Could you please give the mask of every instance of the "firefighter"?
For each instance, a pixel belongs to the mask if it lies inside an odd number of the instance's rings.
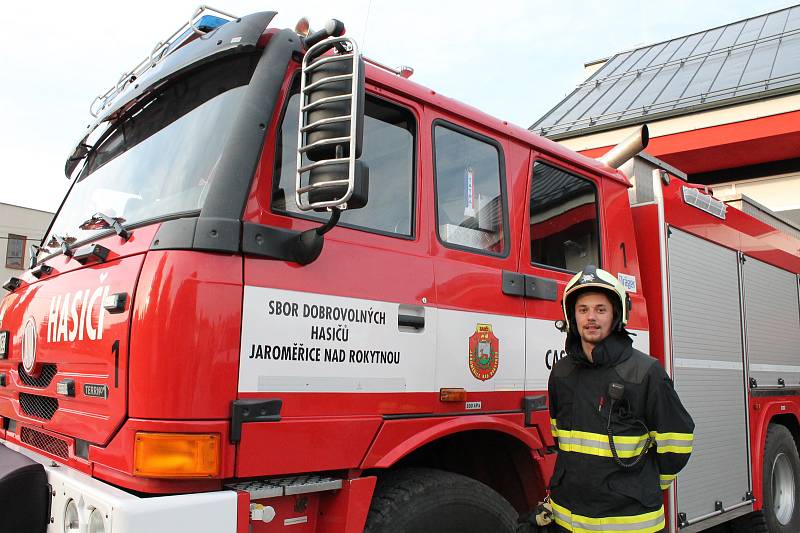
[[[550,506],[539,513],[540,523],[550,515],[561,531],[647,533],[661,531],[665,526],[662,490],[667,488],[688,460],[692,449],[694,423],[677,396],[671,380],[655,359],[633,348],[630,334],[626,329],[630,307],[630,299],[621,283],[609,273],[590,265],[573,277],[565,288],[563,303],[567,331],[566,356],[557,362],[550,375],[549,391],[552,432],[558,443],[559,452],[550,485]]]

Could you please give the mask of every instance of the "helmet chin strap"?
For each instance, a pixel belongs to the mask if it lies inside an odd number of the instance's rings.
[[[621,333],[626,332],[622,323],[622,315],[623,311],[620,304],[617,300],[612,300],[612,307],[614,315],[614,319],[612,323],[611,332],[619,332]]]

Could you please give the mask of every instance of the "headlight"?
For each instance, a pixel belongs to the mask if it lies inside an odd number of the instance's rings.
[[[97,509],[93,509],[91,513],[89,518],[88,533],[105,533],[105,526],[103,518],[101,511]]]
[[[67,503],[64,510],[63,531],[65,533],[79,533],[80,529],[80,521],[76,502],[71,498]]]

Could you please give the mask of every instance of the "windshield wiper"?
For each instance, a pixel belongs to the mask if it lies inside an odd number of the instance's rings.
[[[97,212],[79,226],[80,229],[85,230],[93,230],[113,228],[116,234],[126,241],[130,238],[130,233],[120,224],[126,220],[121,217],[111,217],[101,212]]]
[[[60,247],[63,254],[69,257],[73,255],[70,244],[75,241],[75,237],[62,237],[54,233],[53,233],[51,239],[46,246],[49,248]]]

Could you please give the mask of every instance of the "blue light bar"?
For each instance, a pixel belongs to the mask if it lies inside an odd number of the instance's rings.
[[[208,33],[216,29],[229,22],[229,20],[212,15],[205,15],[200,17],[195,24],[195,28],[204,33]],[[184,42],[196,32],[190,27],[174,40],[164,52],[163,56],[167,55],[177,48],[184,44]]]

